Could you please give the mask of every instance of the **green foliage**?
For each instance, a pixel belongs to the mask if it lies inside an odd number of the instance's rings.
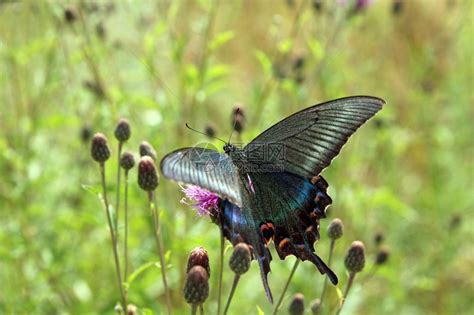
[[[119,117],[129,118],[133,135],[123,148],[137,153],[140,142],[146,138],[157,150],[158,158],[175,149],[207,140],[185,129],[185,122],[202,131],[208,123],[215,123],[218,136],[225,139],[231,131],[231,111],[237,101],[243,104],[248,119],[240,141],[246,142],[286,115],[316,103],[347,95],[366,94],[383,97],[388,102],[383,111],[354,135],[339,156],[323,174],[330,184],[329,193],[334,200],[328,219],[321,221],[321,231],[325,231],[331,218],[340,217],[345,225],[344,235],[336,244],[332,264],[341,281],[338,287],[327,286],[325,311],[336,308],[347,281],[342,257],[353,240],[360,239],[366,244],[367,268],[358,274],[341,314],[467,314],[474,311],[472,296],[474,191],[473,138],[473,86],[472,3],[468,1],[403,1],[403,9],[394,15],[391,1],[376,1],[361,12],[352,12],[353,2],[323,1],[322,10],[313,9],[311,1],[256,1],[87,1],[47,2],[25,1],[0,3],[0,219],[0,313],[71,314],[97,313],[110,314],[119,300],[109,234],[101,202],[99,166],[90,158],[90,134],[101,131],[108,136],[112,156],[106,165],[108,201],[115,201],[118,144],[112,135]],[[219,230],[208,218],[196,218],[195,212],[180,202],[182,194],[178,185],[161,178],[157,193],[174,314],[187,314],[190,309],[182,296],[188,252],[200,244],[208,250],[211,264],[210,295],[204,307],[207,314],[216,314]],[[138,188],[136,167],[129,174],[129,257],[128,298],[144,314],[161,314],[167,310],[146,194]],[[256,262],[241,278],[229,313],[270,314],[274,309],[265,299]],[[324,279],[310,263],[301,263],[286,296],[302,291],[308,301],[319,297]],[[280,293],[292,266],[274,253],[269,282],[275,296]],[[379,247],[372,240],[379,230],[385,235],[384,244],[391,248],[390,260],[380,267],[372,266]],[[224,300],[233,280],[227,263],[232,251],[225,248]],[[326,259],[330,241],[323,232],[315,250]],[[71,7],[77,15],[73,22],[64,19],[64,10]],[[283,300],[282,311],[287,309],[289,298]],[[123,237],[123,225],[119,225],[119,237]],[[299,57],[304,63],[296,67]]]

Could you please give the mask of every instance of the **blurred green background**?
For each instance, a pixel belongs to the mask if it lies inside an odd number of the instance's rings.
[[[114,202],[117,143],[112,134],[119,118],[127,116],[132,126],[132,137],[124,147],[136,153],[140,142],[147,139],[157,150],[159,158],[178,147],[195,145],[208,139],[184,128],[185,121],[201,130],[212,123],[218,136],[225,138],[230,134],[232,108],[240,103],[247,117],[241,139],[245,143],[288,114],[311,105],[338,97],[366,94],[384,98],[388,105],[353,137],[325,174],[334,201],[328,219],[321,221],[321,240],[315,249],[326,260],[329,246],[326,230],[331,218],[340,217],[345,225],[345,235],[336,244],[333,268],[339,274],[341,291],[348,281],[343,262],[346,249],[356,238],[366,243],[367,263],[364,272],[358,274],[342,314],[472,314],[474,310],[474,253],[472,220],[474,216],[473,121],[473,10],[471,1],[358,1],[278,1],[26,1],[0,1],[0,313],[57,314],[112,313],[119,298],[107,225],[100,201],[91,191],[100,191],[99,168],[90,158],[90,136],[97,131],[106,133],[114,154],[107,164],[109,197]],[[199,244],[208,249],[211,262],[210,296],[205,305],[206,314],[216,314],[219,230],[207,217],[197,217],[195,211],[179,202],[183,195],[177,185],[162,178],[158,193],[166,249],[168,253],[174,314],[190,313],[182,295],[187,255]],[[135,167],[130,176],[130,250],[132,270],[157,259],[146,194],[137,187]],[[165,313],[163,290],[159,268],[149,268],[139,274],[130,286],[129,299],[144,314]],[[231,314],[257,314],[257,305],[266,315],[272,312],[261,285],[257,263],[241,279],[231,310]],[[307,305],[321,294],[323,278],[309,262],[300,264],[280,311],[285,314],[293,293],[304,293]],[[275,252],[269,281],[275,297],[279,296],[293,264],[294,256],[280,262]],[[375,234],[384,234],[383,244],[391,249],[388,262],[376,268],[373,264],[378,248],[374,242]],[[338,300],[334,286],[329,287],[326,314],[333,313]],[[233,276],[226,263],[231,253],[227,250],[223,298],[227,297]]]

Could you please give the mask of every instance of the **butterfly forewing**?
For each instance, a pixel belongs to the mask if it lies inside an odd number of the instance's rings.
[[[237,205],[241,206],[240,190],[237,182],[238,176],[236,169],[231,160],[228,156],[209,149],[195,147],[193,148],[183,148],[170,153],[163,158],[161,162],[161,169],[164,176],[180,183],[196,185],[218,194],[223,199],[228,199]]]
[[[331,163],[332,159],[337,156],[343,146],[351,135],[366,121],[382,108],[384,101],[378,98],[366,96],[356,96],[340,99],[313,106],[292,115],[271,127],[255,138],[245,149],[248,156],[254,156],[257,149],[263,147],[268,154],[270,146],[280,146],[285,150],[283,159],[276,161],[274,156],[268,155],[261,161],[255,161],[255,163],[267,163],[276,164],[286,171],[295,174],[308,178],[318,174]]]

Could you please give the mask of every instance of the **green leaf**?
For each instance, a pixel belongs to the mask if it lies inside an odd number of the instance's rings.
[[[98,188],[91,185],[83,185],[85,184],[81,185],[82,188],[88,192],[93,194],[97,197],[99,197],[100,193],[99,189]]]
[[[272,62],[268,56],[263,52],[259,50],[258,49],[255,53],[256,58],[257,58],[261,65],[265,74],[270,75],[271,75],[272,71]]]
[[[136,278],[145,271],[151,267],[156,266],[158,269],[160,265],[158,262],[147,262],[136,269],[133,273],[128,276],[127,280],[128,286],[132,286],[131,285]]]
[[[213,51],[219,48],[227,42],[231,40],[235,35],[233,31],[226,31],[221,33],[220,33],[210,42],[209,47],[210,50]]]
[[[339,306],[342,303],[343,299],[343,294],[339,287],[337,285],[335,288],[337,295],[339,299]]]
[[[257,307],[256,305],[257,309],[258,315],[264,315],[264,311],[257,305]]]

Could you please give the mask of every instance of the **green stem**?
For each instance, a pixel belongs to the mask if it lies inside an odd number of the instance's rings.
[[[336,314],[336,315],[340,314],[344,305],[346,298],[351,287],[356,274],[355,272],[350,272],[348,283],[342,299],[341,304]]]
[[[103,161],[100,165],[101,178],[103,191],[103,200],[110,232],[111,238],[114,257],[116,273],[117,273],[117,278],[120,292],[122,308],[126,310],[127,305],[126,298],[124,292],[122,283],[120,263],[118,255],[116,238],[114,232],[113,225],[111,217],[109,210],[109,206],[106,189],[105,170]]]
[[[162,277],[166,298],[168,314],[171,314],[171,301],[170,294],[167,281],[166,272],[166,265],[163,248],[163,243],[161,235],[161,228],[157,202],[156,195],[152,190],[149,194],[149,200],[152,216],[155,233],[154,232],[157,247],[160,261]]]
[[[117,181],[116,185],[117,189],[116,196],[116,203],[114,221],[115,227],[116,241],[117,243],[119,238],[118,223],[119,210],[120,196],[120,190],[121,170],[120,162],[122,147],[122,143],[123,142],[119,141],[118,147],[118,151],[117,172]]]
[[[202,305],[202,302],[199,306],[200,311],[200,315],[204,315],[203,303]]]
[[[128,170],[125,170],[125,175],[124,182],[125,180],[124,186],[125,184],[124,192],[125,196],[124,197],[124,219],[125,223],[124,228],[124,279],[126,280],[128,277]]]
[[[280,307],[286,292],[294,274],[299,264],[300,260],[297,258],[295,262],[291,272],[288,278],[283,290],[277,303],[272,314],[274,315],[277,314],[279,307]]]
[[[224,312],[223,314],[226,315],[230,306],[231,301],[235,292],[235,290],[238,284],[240,277],[239,275],[235,274],[234,279],[230,293],[225,307]]]
[[[327,287],[328,278],[329,277],[325,276],[323,287],[320,298],[320,304],[322,308],[323,301]],[[329,256],[327,265],[330,267],[335,243],[335,240],[331,240],[330,247]]]
[[[197,310],[198,306],[197,304],[192,304],[191,309],[191,315],[195,315],[197,314]]]
[[[220,246],[219,275],[218,286],[217,315],[220,315],[221,301],[222,285],[223,275],[224,255],[224,236],[222,231],[221,229],[220,236]]]

